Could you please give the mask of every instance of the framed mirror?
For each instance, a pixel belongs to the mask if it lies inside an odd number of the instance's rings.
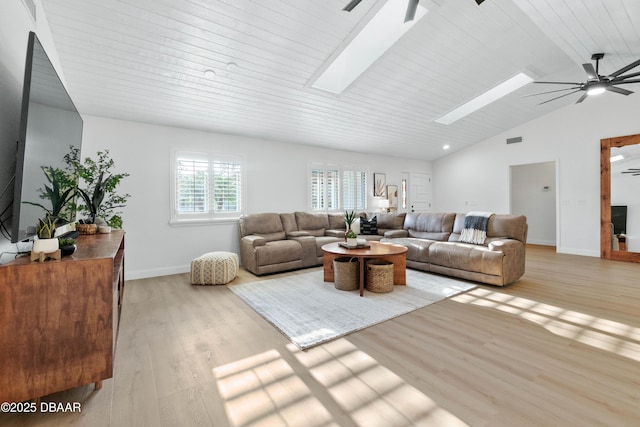
[[[640,225],[636,225],[640,220],[640,192],[625,190],[630,187],[619,179],[623,175],[626,180],[637,180],[637,188],[640,188],[640,174],[635,175],[634,170],[640,168],[640,134],[601,139],[601,165],[601,258],[633,262],[640,262]],[[611,157],[616,155],[620,162],[626,159],[625,163],[620,163]],[[612,204],[615,208],[612,216]]]

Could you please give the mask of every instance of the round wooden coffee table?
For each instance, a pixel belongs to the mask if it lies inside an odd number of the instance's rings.
[[[366,242],[370,247],[362,248],[347,248],[340,245],[339,242],[330,243],[322,246],[324,271],[324,282],[334,282],[333,260],[338,257],[354,257],[358,258],[360,266],[360,296],[363,296],[365,277],[365,270],[364,265],[366,259],[376,259],[385,260],[393,263],[394,267],[394,285],[406,285],[406,253],[408,249],[404,246],[390,243],[383,243],[374,241]]]

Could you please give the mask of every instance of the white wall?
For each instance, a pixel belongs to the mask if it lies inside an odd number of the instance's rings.
[[[637,117],[640,110],[640,94],[625,96],[606,93],[578,104],[574,104],[505,132],[466,149],[451,154],[434,162],[434,201],[436,210],[465,212],[470,210],[483,210],[504,213],[509,212],[509,168],[513,165],[555,161],[558,165],[558,252],[592,256],[599,256],[600,216],[600,139],[610,137],[640,133],[640,122]],[[506,145],[506,138],[523,136],[523,143]],[[471,200],[478,202],[470,209],[464,202]]]
[[[82,153],[83,157],[93,155],[96,151],[108,148],[115,162],[117,172],[127,172],[132,175],[122,180],[121,190],[132,195],[123,216],[126,233],[126,269],[127,279],[156,276],[188,271],[191,260],[205,252],[221,250],[239,252],[237,222],[192,226],[170,226],[170,162],[171,148],[194,149],[206,149],[222,153],[239,154],[244,160],[246,181],[247,213],[308,211],[308,166],[311,161],[341,164],[359,164],[368,167],[371,179],[373,172],[386,173],[387,184],[400,185],[402,172],[431,173],[431,163],[407,159],[373,156],[263,140],[89,116],[85,116]]]
[[[534,244],[555,246],[556,242],[556,189],[555,162],[544,162],[531,164],[511,166],[511,185],[510,189],[511,205],[511,211],[527,215],[528,231],[527,242]]]

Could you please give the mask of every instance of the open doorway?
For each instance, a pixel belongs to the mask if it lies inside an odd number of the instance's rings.
[[[556,246],[557,236],[556,223],[557,219],[556,206],[557,202],[556,195],[556,161],[510,166],[510,198],[512,214],[522,214],[527,217],[528,229],[527,243],[549,246]]]

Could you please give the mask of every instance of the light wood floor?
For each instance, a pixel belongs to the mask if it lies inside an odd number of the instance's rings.
[[[301,353],[288,340],[229,291],[226,286],[196,287],[189,285],[187,274],[127,282],[117,347],[114,379],[105,380],[103,389],[94,393],[92,385],[46,397],[43,401],[82,402],[82,412],[12,416],[0,415],[0,425],[159,426],[407,426],[411,425],[534,426],[640,426],[640,265],[560,254],[549,248],[532,246],[528,250],[526,275],[518,283],[506,288],[485,286]],[[242,271],[234,284],[258,279]]]

